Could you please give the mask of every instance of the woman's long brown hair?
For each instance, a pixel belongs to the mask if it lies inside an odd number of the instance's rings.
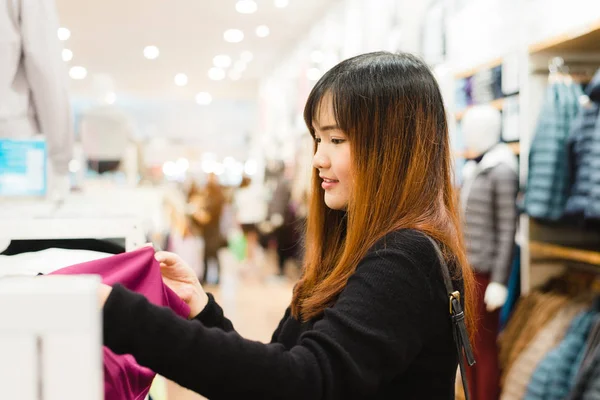
[[[467,323],[472,333],[474,314],[474,276],[467,262],[457,202],[452,182],[451,154],[445,108],[437,82],[428,67],[419,59],[411,55],[377,52],[362,55],[343,61],[325,74],[317,83],[310,94],[304,112],[306,126],[314,137],[313,123],[323,99],[332,99],[336,123],[347,136],[351,147],[353,186],[347,211],[330,210],[324,203],[324,191],[321,187],[317,169],[313,170],[306,237],[306,250],[303,276],[295,287],[292,302],[292,315],[305,322],[321,315],[325,308],[333,305],[360,261],[377,241],[390,232],[401,229],[414,229],[432,237],[440,243],[454,279],[463,280]]]

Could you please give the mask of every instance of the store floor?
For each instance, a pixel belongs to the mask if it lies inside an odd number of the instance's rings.
[[[293,279],[278,279],[274,274],[276,267],[276,255],[272,252],[267,252],[260,263],[263,267],[261,271],[256,269],[248,270],[234,259],[231,254],[226,251],[220,255],[222,266],[221,284],[217,287],[206,287],[205,289],[214,294],[217,301],[223,308],[226,316],[232,321],[236,330],[245,338],[266,342],[270,341],[271,335],[284,313],[291,299],[293,284]],[[203,397],[182,388],[169,381],[167,385],[168,400],[201,400]]]

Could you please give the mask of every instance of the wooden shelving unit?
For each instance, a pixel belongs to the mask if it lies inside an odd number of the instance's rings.
[[[482,71],[494,68],[502,64],[503,60],[502,58],[497,58],[484,63],[472,68],[467,69],[454,74],[455,79],[462,79],[467,78],[474,75],[479,72]]]
[[[593,265],[600,265],[600,252],[597,252],[588,250],[584,250],[563,246],[535,241],[529,241],[529,250],[532,257],[554,258],[558,259],[578,262]]]
[[[580,52],[588,52],[593,49],[600,50],[600,20],[570,32],[559,35],[537,43],[530,45],[528,49],[531,55],[542,53]]]
[[[534,282],[540,282],[545,276],[543,269],[548,266],[542,261],[552,259],[596,266],[600,266],[600,246],[597,251],[587,240],[582,238],[581,246],[570,236],[569,240],[576,244],[565,245],[552,244],[550,237],[560,240],[560,235],[551,232],[554,228],[537,226],[532,219],[524,215],[521,219],[521,227],[525,235],[522,248],[521,271],[521,293],[527,293],[535,286]],[[592,59],[597,60],[600,53],[600,20],[596,21],[559,35],[528,45],[526,49],[528,56],[527,62],[530,75],[525,83],[526,91],[531,99],[531,88],[538,85],[532,85],[537,70],[552,57],[564,57],[568,66],[570,62],[580,62],[585,63]],[[522,132],[526,135],[533,135],[531,123],[526,123]],[[534,115],[535,111],[526,107],[521,107],[521,115]],[[542,270],[533,267],[538,267],[542,266]]]
[[[481,105],[489,105],[501,111],[502,111],[504,104],[504,98],[501,98],[494,100],[489,103],[483,104]],[[455,117],[456,121],[461,121],[464,116],[467,110],[474,106],[470,106],[465,109],[465,110],[455,113]]]

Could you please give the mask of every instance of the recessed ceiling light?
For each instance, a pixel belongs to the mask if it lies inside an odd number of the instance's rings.
[[[230,56],[221,54],[222,55],[218,55],[213,58],[213,63],[215,67],[223,68],[227,68],[231,66],[232,62],[231,58]]]
[[[241,30],[237,29],[230,29],[224,32],[224,40],[231,43],[236,43],[241,42],[244,38],[244,34]]]
[[[220,68],[216,67],[209,68],[208,75],[211,80],[216,80],[216,81],[224,79],[226,74],[224,70]]]
[[[228,74],[230,79],[236,81],[240,79],[241,79],[241,72],[235,69],[231,69]]]
[[[319,63],[323,62],[325,57],[324,56],[323,52],[319,50],[316,50],[312,52],[310,56],[312,62],[317,63]]]
[[[81,80],[85,79],[87,75],[87,69],[81,66],[74,66],[70,68],[69,73],[70,77],[75,80]]]
[[[106,103],[109,104],[114,104],[116,101],[116,95],[114,92],[110,92],[106,94],[105,99]]]
[[[73,53],[71,50],[67,49],[63,49],[62,52],[62,57],[63,61],[67,62],[71,61],[73,57]]]
[[[270,30],[268,26],[264,25],[261,25],[256,28],[256,34],[257,36],[262,38],[266,37],[270,34]]]
[[[234,68],[235,70],[239,72],[243,72],[246,68],[247,66],[245,62],[241,60],[239,60],[235,63]]]
[[[238,0],[236,3],[236,9],[239,13],[246,14],[251,14],[256,12],[258,7],[256,2],[252,0]]]
[[[157,58],[160,54],[158,47],[154,46],[146,46],[143,51],[144,56],[146,59],[153,60]]]
[[[321,71],[317,68],[310,68],[307,72],[307,76],[309,80],[314,81],[318,80],[321,76]]]
[[[64,41],[68,40],[70,38],[71,34],[70,30],[64,27],[60,27],[57,32],[59,40]]]
[[[200,105],[209,105],[212,101],[212,96],[207,92],[199,92],[196,96],[195,98],[196,102]]]
[[[248,51],[243,51],[240,56],[240,59],[246,63],[248,63],[253,60],[254,57],[252,52]]]
[[[274,3],[275,7],[280,8],[284,8],[288,6],[289,2],[288,0],[275,0]]]
[[[188,82],[188,78],[186,74],[180,73],[176,75],[174,79],[176,85],[181,87],[186,86]]]

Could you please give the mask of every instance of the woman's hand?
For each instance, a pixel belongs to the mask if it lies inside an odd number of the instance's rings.
[[[208,297],[204,291],[194,271],[177,255],[173,253],[160,251],[155,254],[156,259],[160,264],[163,282],[181,298],[190,308],[190,313],[189,318],[193,318],[197,315],[204,309],[208,302]]]
[[[98,291],[99,297],[98,296],[99,301],[99,306],[101,310],[104,306],[112,290],[112,287],[101,283],[99,287],[99,293]]]

